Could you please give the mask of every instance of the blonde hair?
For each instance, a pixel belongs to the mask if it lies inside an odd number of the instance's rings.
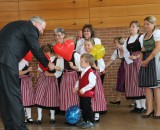
[[[88,53],[85,53],[81,55],[81,58],[83,58],[85,62],[90,64],[91,67],[93,65],[95,61],[93,55],[92,55]]]
[[[91,42],[91,43],[94,47],[95,43],[95,42],[93,38],[88,38],[90,39],[85,39],[85,42],[83,43],[87,42]]]
[[[152,16],[147,16],[144,20],[148,21],[149,23],[154,24],[155,27],[156,25],[156,19],[157,21],[156,17],[155,17],[151,15]]]
[[[123,45],[125,41],[126,40],[122,37],[116,37],[115,36],[114,41],[116,41],[121,45]]]

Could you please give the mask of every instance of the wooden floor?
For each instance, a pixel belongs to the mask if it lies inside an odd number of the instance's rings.
[[[128,107],[129,103],[131,103],[125,100],[120,104],[119,108],[117,105],[112,105],[108,104],[108,112],[105,114],[101,115],[100,122],[96,124],[94,128],[90,128],[93,130],[160,130],[160,119],[154,119],[151,117],[147,119],[145,119],[141,118],[141,114],[136,114],[128,112],[133,108]],[[43,113],[43,121],[42,125],[35,125],[37,124],[32,125],[28,125],[26,126],[30,129],[28,130],[76,130],[81,129],[74,126],[69,126],[66,124],[65,123],[65,117],[62,115],[56,115],[56,122],[54,125],[50,125],[49,120],[50,122],[49,112],[46,110],[44,110]],[[35,121],[37,117],[37,113],[35,107],[32,112],[33,116],[33,118]],[[3,130],[3,127],[1,119],[0,120],[0,130]]]

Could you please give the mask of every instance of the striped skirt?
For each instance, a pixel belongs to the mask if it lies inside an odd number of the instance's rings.
[[[70,107],[74,105],[79,105],[79,98],[78,94],[74,94],[73,92],[73,88],[75,87],[76,82],[78,79],[77,72],[75,71],[67,71],[65,72],[64,72],[61,80],[60,89],[60,110],[65,111]]]
[[[105,105],[107,105],[104,93],[104,88],[101,81],[100,74],[98,72],[94,71],[94,75],[95,74],[97,79],[95,88],[94,93],[94,95],[92,99],[91,100],[92,106],[92,110],[95,112],[106,111],[107,110],[107,106]]]
[[[35,99],[35,104],[43,107],[49,107],[53,108],[55,107],[59,107],[59,93],[58,82],[56,78],[57,77],[52,76],[54,77],[49,77],[44,75],[44,73],[41,73],[36,86]]]
[[[120,92],[125,92],[125,73],[124,62],[124,58],[121,62],[119,69],[118,68],[117,79],[116,90]]]
[[[21,88],[22,100],[23,106],[27,107],[28,106],[33,106],[34,104],[34,96],[35,90],[32,85],[32,76],[28,75],[23,75],[25,76],[20,76],[21,82]]]
[[[154,57],[152,60],[150,60],[147,66],[148,67],[145,67],[141,66],[139,76],[139,81],[140,87],[153,87],[158,85],[157,79],[156,66],[156,61]],[[143,52],[143,60],[146,60],[152,52],[153,51],[145,51],[147,52]]]
[[[126,98],[131,99],[141,99],[145,98],[145,93],[144,89],[139,87],[139,72],[141,64],[140,65],[140,60],[139,59],[133,60],[133,63],[129,64],[126,63],[126,60],[124,64],[125,70],[125,84]],[[133,55],[137,55],[141,53],[139,52],[133,52]]]

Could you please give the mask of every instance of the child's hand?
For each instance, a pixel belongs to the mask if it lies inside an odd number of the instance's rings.
[[[84,90],[83,92],[81,88],[80,93],[80,94],[84,94]]]
[[[73,93],[77,93],[78,90],[75,86],[73,89]]]
[[[74,62],[69,62],[70,67],[72,68],[74,66],[73,63]]]
[[[28,70],[28,72],[32,71],[32,67],[29,67]]]
[[[137,56],[132,55],[128,58],[132,60],[138,59],[137,58]]]

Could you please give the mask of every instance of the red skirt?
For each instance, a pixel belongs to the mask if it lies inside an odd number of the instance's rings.
[[[96,79],[96,84],[94,92],[94,96],[91,100],[92,105],[92,109],[94,112],[105,111],[107,110],[107,106],[105,105],[107,105],[104,93],[104,88],[101,81],[100,74],[98,72],[94,71],[95,76],[96,74],[97,81]]]
[[[133,59],[133,63],[129,64],[126,63],[126,61],[124,62],[125,72],[125,84],[126,98],[131,99],[141,99],[145,98],[145,93],[144,88],[139,87],[139,74],[141,63],[140,65],[140,60],[138,59],[134,60]],[[133,55],[137,55],[141,52],[133,52]]]
[[[57,78],[53,76],[54,77],[49,77],[44,75],[44,73],[41,73],[39,78],[38,79],[35,95],[35,104],[38,105],[45,107],[59,107],[59,90],[58,85]]]
[[[35,90],[32,85],[32,77],[29,75],[23,75],[25,76],[20,76],[21,82],[21,88],[22,100],[23,106],[30,106],[34,105],[34,96]]]
[[[74,94],[73,91],[73,89],[75,85],[77,80],[78,80],[78,76],[76,71],[67,71],[65,72],[64,72],[61,80],[60,89],[60,110],[65,111],[70,107],[74,105],[79,105],[79,98],[78,93]]]

